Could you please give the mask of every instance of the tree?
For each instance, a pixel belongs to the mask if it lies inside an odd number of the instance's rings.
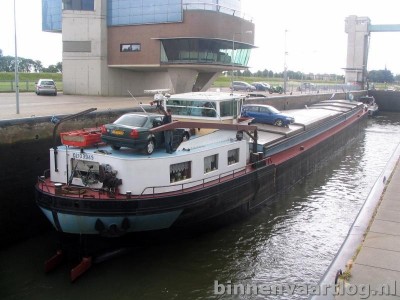
[[[42,72],[43,68],[42,62],[38,60],[36,60],[33,65],[35,73],[36,72]]]
[[[15,68],[14,62],[15,58],[11,56],[1,56],[0,59],[0,71],[3,72],[13,72]]]
[[[18,67],[21,72],[23,72],[30,73],[34,68],[34,66],[35,62],[31,59],[20,58],[18,63]]]
[[[62,62],[59,62],[55,65],[51,65],[47,68],[44,68],[41,61],[37,60],[29,59],[21,57],[18,57],[18,69],[20,72],[24,72],[28,73],[33,72],[43,72],[62,73]],[[0,72],[15,72],[15,56],[3,56],[3,52],[0,48]]]
[[[243,76],[247,77],[251,77],[252,75],[252,73],[247,69],[243,71]]]
[[[62,73],[62,62],[58,62],[56,65],[56,67],[58,70],[58,72]]]
[[[268,76],[268,70],[266,69],[265,68],[262,72],[262,77],[263,77],[267,78]]]
[[[378,82],[382,83],[385,82],[389,83],[394,81],[394,77],[390,70],[384,69],[386,70],[372,70],[369,72],[368,73],[368,78],[370,82]]]

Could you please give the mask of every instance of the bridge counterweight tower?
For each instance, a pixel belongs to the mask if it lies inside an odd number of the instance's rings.
[[[345,23],[345,31],[348,35],[347,58],[347,62],[345,70],[345,79],[346,83],[354,83],[358,85],[363,89],[367,79],[367,68],[370,37],[371,32],[400,32],[400,25],[391,25],[387,24],[383,25],[371,25],[371,20],[367,17],[360,17],[353,15],[346,18]]]

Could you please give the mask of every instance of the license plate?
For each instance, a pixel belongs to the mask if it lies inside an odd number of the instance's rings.
[[[112,134],[117,135],[124,135],[124,131],[122,130],[112,130]]]

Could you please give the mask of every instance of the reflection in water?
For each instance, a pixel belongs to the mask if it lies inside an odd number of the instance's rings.
[[[53,254],[54,235],[50,233],[0,252],[0,299],[7,299],[205,299],[308,299],[300,293],[284,296],[250,296],[214,295],[214,284],[216,280],[221,284],[238,284],[273,285],[289,283],[306,284],[316,284],[334,257],[376,179],[400,140],[400,115],[388,114],[370,120],[364,133],[324,166],[288,191],[277,196],[273,203],[256,214],[244,220],[202,235],[183,238],[155,245],[139,247],[129,254],[96,266],[86,275],[73,284],[69,284],[69,265],[62,266],[50,275],[43,275],[43,260]]]

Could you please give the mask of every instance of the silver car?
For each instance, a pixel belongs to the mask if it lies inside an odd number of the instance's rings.
[[[38,95],[44,94],[48,94],[56,96],[57,94],[57,88],[55,83],[54,80],[50,79],[39,79],[39,80],[36,84],[35,89],[35,93]]]
[[[233,81],[231,85],[231,90],[236,91],[242,91],[251,92],[256,90],[256,87],[246,82],[240,81]]]

